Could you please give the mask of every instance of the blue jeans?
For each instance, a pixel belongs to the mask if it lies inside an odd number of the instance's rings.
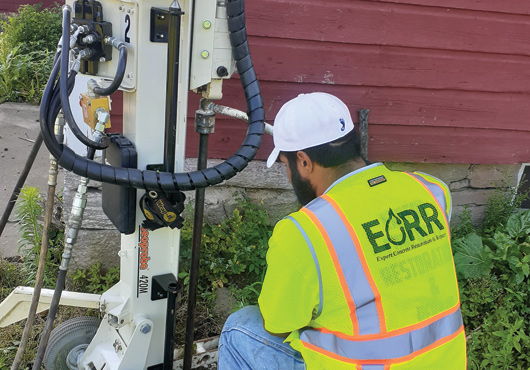
[[[283,338],[277,337],[270,334],[264,329],[261,314],[257,306],[247,306],[229,316],[222,331],[219,344],[219,351],[218,370],[236,370],[240,369],[263,370],[281,370],[285,369],[294,370],[305,370],[305,364],[300,353],[291,348],[289,344],[283,343]]]

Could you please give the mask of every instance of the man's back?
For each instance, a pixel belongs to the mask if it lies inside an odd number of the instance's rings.
[[[283,221],[277,227],[270,243],[269,267],[260,299],[260,306],[267,330],[274,332],[294,331],[288,339],[293,347],[302,353],[308,368],[355,369],[362,365],[380,365],[369,369],[414,369],[465,369],[465,339],[459,307],[458,291],[452,258],[448,222],[450,199],[446,185],[429,176],[388,171],[383,165],[371,165],[339,179],[326,193]],[[279,271],[283,271],[283,282],[277,281]],[[303,325],[315,328],[298,331]],[[284,275],[288,268],[293,273]],[[282,306],[282,300],[290,303]]]

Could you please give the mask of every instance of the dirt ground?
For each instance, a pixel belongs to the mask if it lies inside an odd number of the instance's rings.
[[[15,185],[25,164],[39,131],[39,106],[20,103],[2,103],[0,107],[0,167],[1,171],[0,180],[0,214],[3,214]],[[47,188],[49,161],[49,154],[44,144],[43,144],[29,174],[26,185],[31,186],[38,186],[46,194]],[[13,213],[0,238],[0,257],[10,257],[18,255],[18,249],[17,242],[18,238],[16,221]],[[62,184],[62,174],[57,183]],[[59,190],[63,185],[58,185]]]

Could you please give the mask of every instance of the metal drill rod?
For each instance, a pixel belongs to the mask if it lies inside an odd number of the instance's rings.
[[[189,281],[188,306],[187,315],[184,360],[183,370],[191,370],[193,350],[195,311],[196,305],[198,279],[199,271],[200,251],[202,235],[204,211],[205,193],[205,188],[198,188],[196,191],[195,203],[194,222],[192,240],[191,263]],[[198,164],[197,169],[200,170],[207,168],[207,158],[209,134],[200,134],[199,151]]]
[[[178,1],[174,1],[169,8],[168,52],[167,74],[166,97],[165,129],[164,148],[164,172],[174,173],[176,154],[176,128],[178,97],[178,87],[180,44],[180,33],[182,12]]]
[[[36,313],[40,298],[43,282],[46,264],[46,259],[49,247],[49,231],[52,221],[57,181],[58,169],[57,160],[50,154],[50,163],[48,185],[48,191],[46,203],[45,214],[38,267],[35,280],[35,285],[27,319],[20,342],[15,359],[10,370],[17,370],[21,363],[35,319]],[[61,135],[64,125],[64,119],[62,115],[56,121],[56,134]],[[35,146],[41,147],[35,141]],[[42,135],[39,135],[42,143]]]
[[[24,167],[14,188],[11,195],[1,219],[0,220],[0,236],[1,236],[10,216],[12,212],[19,195],[20,191],[24,184],[30,171],[41,146],[43,141],[43,137],[40,131],[29,154]]]

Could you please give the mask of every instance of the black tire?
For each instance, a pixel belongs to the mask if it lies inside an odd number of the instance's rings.
[[[85,344],[88,345],[95,335],[99,327],[100,319],[93,317],[82,316],[68,320],[60,324],[51,332],[49,342],[44,357],[43,364],[46,370],[69,370],[66,359],[71,350],[78,346]]]

